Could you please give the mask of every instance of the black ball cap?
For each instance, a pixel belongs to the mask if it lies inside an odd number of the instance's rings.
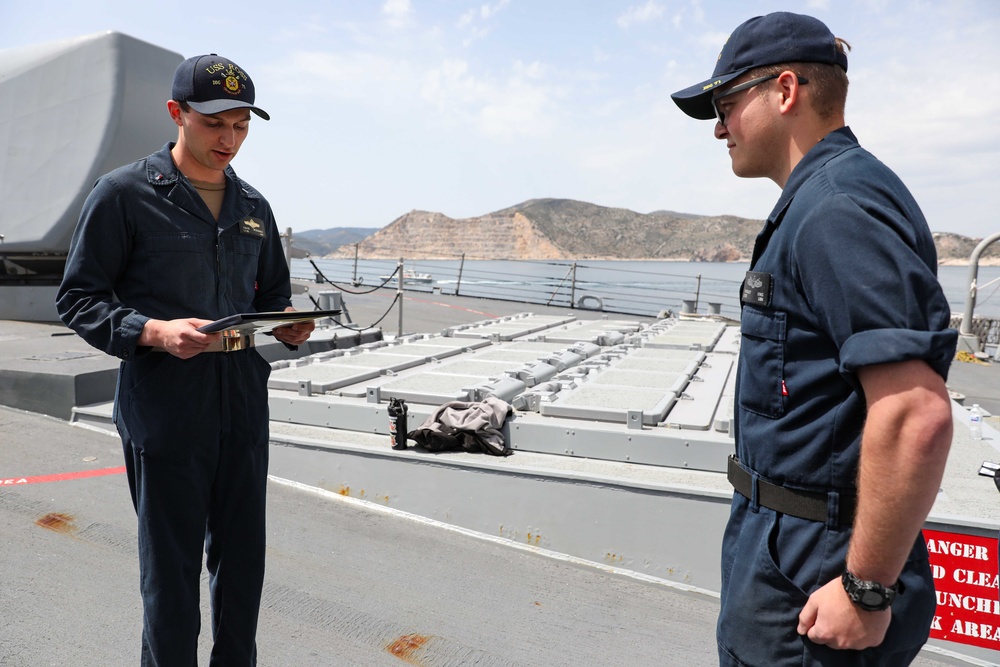
[[[200,113],[209,115],[239,108],[248,108],[262,119],[269,120],[270,116],[265,111],[254,105],[255,91],[253,82],[245,71],[229,59],[213,54],[191,57],[181,63],[175,71],[172,89],[172,100],[179,102],[186,102],[191,108]]]

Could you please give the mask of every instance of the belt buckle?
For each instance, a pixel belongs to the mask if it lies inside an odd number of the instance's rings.
[[[221,340],[222,352],[228,352],[239,351],[251,347],[251,336],[236,329],[231,329],[222,331],[222,336]]]

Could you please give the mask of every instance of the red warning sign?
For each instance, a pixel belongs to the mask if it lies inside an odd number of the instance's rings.
[[[996,650],[1000,650],[1000,591],[998,587],[998,539],[924,529],[937,598],[937,612],[929,634],[932,638]]]

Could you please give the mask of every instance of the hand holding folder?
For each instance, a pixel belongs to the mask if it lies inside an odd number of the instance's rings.
[[[213,333],[223,331],[237,331],[242,334],[268,333],[279,327],[300,322],[338,315],[343,311],[336,309],[330,310],[265,312],[257,313],[242,313],[225,317],[198,328],[197,330],[204,333]]]

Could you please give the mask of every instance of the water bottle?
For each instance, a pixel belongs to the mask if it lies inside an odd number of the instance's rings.
[[[407,447],[407,415],[408,409],[403,399],[394,398],[390,398],[387,411],[389,416],[390,443],[393,450],[405,450]]]
[[[982,424],[983,414],[978,404],[974,404],[969,414],[969,423],[971,435],[974,440],[982,440],[983,436],[982,431]]]

